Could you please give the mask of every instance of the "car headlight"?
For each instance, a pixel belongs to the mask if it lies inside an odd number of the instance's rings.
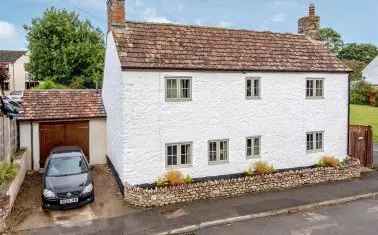
[[[86,186],[84,188],[82,192],[84,194],[91,193],[93,190],[93,184],[91,183]]]
[[[47,198],[55,198],[56,196],[56,195],[53,191],[46,189],[44,189],[43,194],[44,197]]]

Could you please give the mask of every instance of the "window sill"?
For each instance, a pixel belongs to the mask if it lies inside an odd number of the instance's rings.
[[[246,100],[261,100],[263,99],[259,96],[257,97],[246,97]]]
[[[170,166],[166,166],[166,169],[180,169],[191,168],[194,166],[191,164],[187,164],[189,165],[180,165]]]
[[[249,160],[259,159],[262,157],[259,155],[257,156],[247,156],[246,159]]]
[[[306,151],[306,154],[313,154],[320,153],[324,153],[324,150],[322,149],[320,150],[316,150]]]
[[[306,97],[306,100],[321,100],[325,99],[325,97]]]
[[[193,100],[191,98],[189,99],[170,99],[166,98],[166,102],[173,103],[185,102],[189,102]]]
[[[208,165],[218,165],[230,163],[229,162],[228,160],[223,160],[225,161],[210,161],[209,160]]]

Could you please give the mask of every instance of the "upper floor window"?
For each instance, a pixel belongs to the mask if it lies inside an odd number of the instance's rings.
[[[228,140],[215,140],[213,141],[209,141],[209,162],[211,163],[224,162],[228,161]]]
[[[324,133],[322,131],[319,131],[315,132],[310,132],[306,134],[306,151],[309,152],[322,152],[323,150],[324,137]]]
[[[246,140],[246,152],[247,158],[256,158],[260,157],[261,143],[261,137],[257,136],[258,137],[248,137]]]
[[[0,83],[1,88],[5,91],[6,91],[10,90],[9,83],[9,81],[3,81],[1,85]]]
[[[259,98],[260,98],[261,92],[261,85],[260,78],[247,78],[246,81],[246,96],[248,99]]]
[[[166,163],[167,167],[184,166],[190,166],[192,163],[192,144],[190,143],[179,143],[175,144],[167,144],[166,147]]]
[[[166,81],[166,99],[170,101],[184,100],[190,100],[191,98],[191,79],[189,78],[167,78]]]
[[[306,97],[309,98],[323,98],[324,92],[324,79],[306,79]]]

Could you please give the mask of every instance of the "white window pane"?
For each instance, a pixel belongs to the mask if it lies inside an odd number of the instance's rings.
[[[316,96],[321,97],[323,96],[323,80],[316,80]]]
[[[257,137],[255,139],[254,137],[254,142],[253,144],[254,148],[253,150],[254,156],[259,156],[260,154],[260,139],[261,138]]]
[[[249,78],[246,82],[246,93],[247,97],[251,97],[252,95],[252,82]]]
[[[216,142],[209,142],[209,161],[216,161],[217,159]]]
[[[191,164],[191,151],[190,146],[192,145],[188,144],[184,144],[182,145],[181,146],[181,163],[182,165]]]
[[[183,79],[181,80],[180,81],[181,97],[181,98],[185,98],[186,99],[191,97],[191,92],[190,87],[191,89],[190,79]]]
[[[251,156],[252,154],[252,140],[253,139],[249,138],[247,140],[247,156]]]
[[[307,151],[309,151],[313,150],[313,135],[312,133],[308,133],[307,135],[307,139],[306,143],[307,141],[306,147]]]
[[[167,79],[167,98],[178,98],[177,81],[176,79]]]
[[[254,90],[253,94],[255,97],[259,97],[260,93],[259,88],[260,90],[259,85],[260,82],[259,79],[255,79],[254,82]]]
[[[177,165],[177,145],[170,145],[168,146],[167,147],[167,164],[168,166],[172,166]]]

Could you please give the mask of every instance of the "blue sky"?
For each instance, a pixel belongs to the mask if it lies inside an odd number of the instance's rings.
[[[297,32],[297,19],[305,14],[309,3],[312,2],[316,4],[317,12],[321,17],[322,26],[329,26],[335,29],[342,35],[345,42],[365,42],[372,43],[378,46],[378,29],[377,25],[378,5],[378,0],[361,0],[357,1],[335,0],[126,0],[127,16],[129,20],[161,22],[168,22],[184,24],[205,25],[259,30],[263,31],[288,32]],[[105,0],[2,0],[0,11],[0,49],[22,49],[27,48],[24,31],[21,25],[30,24],[32,18],[39,17],[45,9],[52,6],[77,11],[82,17],[90,20],[92,24],[99,27],[104,31],[106,23],[105,10]]]

